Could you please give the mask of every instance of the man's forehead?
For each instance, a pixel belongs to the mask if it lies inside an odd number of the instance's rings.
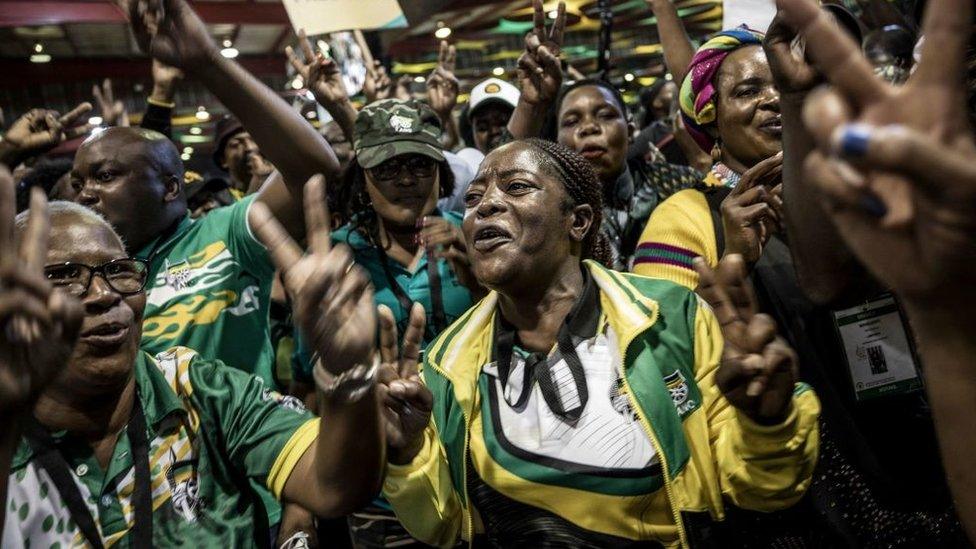
[[[51,234],[48,257],[50,262],[63,262],[70,261],[86,263],[94,262],[102,262],[127,256],[118,236],[105,224],[71,213],[63,213],[52,217],[51,222]]]

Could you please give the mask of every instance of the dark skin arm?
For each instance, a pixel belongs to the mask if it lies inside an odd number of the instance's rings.
[[[777,87],[781,93],[780,104],[783,128],[783,190],[790,247],[800,286],[809,299],[820,304],[842,305],[852,300],[856,301],[879,291],[879,286],[864,270],[840,237],[835,226],[827,221],[828,217],[823,205],[823,197],[814,186],[803,178],[803,166],[815,146],[812,135],[803,122],[802,111],[804,102],[811,90],[822,81],[822,76],[807,61],[802,54],[790,47],[797,33],[778,15],[771,24],[764,41],[764,47]]]
[[[678,14],[677,9],[671,0],[648,0],[648,4],[656,16],[658,32],[662,47],[666,67],[673,77],[675,82],[683,81],[695,52],[694,48],[685,30],[683,23]]]
[[[517,71],[521,94],[508,125],[508,130],[515,139],[538,137],[543,129],[546,114],[557,96],[563,79],[561,64],[559,60],[566,22],[564,3],[560,2],[557,17],[551,29],[547,32],[545,25],[546,17],[541,0],[533,0],[534,18],[534,29],[525,38],[525,51],[519,58]]]
[[[329,228],[330,217],[326,206],[324,180],[321,176],[314,176],[305,187],[306,220],[309,239],[308,253],[304,253],[262,203],[255,204],[250,213],[252,228],[267,248],[282,274],[286,290],[294,299],[294,313],[299,327],[320,358],[314,371],[322,420],[316,441],[300,460],[286,482],[282,500],[296,503],[320,517],[339,517],[361,507],[379,492],[384,470],[385,446],[375,385],[369,385],[366,394],[352,402],[329,393],[328,388],[334,378],[355,366],[371,363],[375,350],[377,317],[369,277],[362,268],[354,265],[351,251],[345,245],[331,246]]]
[[[801,0],[777,0],[789,22],[806,38],[811,57],[834,87],[809,96],[803,114],[818,146],[806,164],[805,175],[825,197],[826,209],[848,247],[868,270],[901,298],[918,339],[927,389],[946,474],[960,519],[971,537],[976,533],[976,476],[971,463],[976,447],[976,376],[971,365],[976,339],[970,317],[976,298],[973,258],[976,254],[976,170],[972,164],[976,143],[966,113],[967,87],[964,78],[973,7],[969,0],[931,0],[926,9],[923,33],[926,38],[917,69],[902,86],[893,86],[876,78],[857,44],[830,24],[816,8]],[[855,135],[864,146],[860,148],[849,146]]]
[[[141,47],[154,57],[174,67],[180,68],[202,83],[241,121],[259,146],[262,154],[282,173],[285,188],[272,185],[262,190],[259,197],[285,225],[291,235],[299,237],[305,232],[301,221],[303,186],[311,175],[321,173],[332,181],[338,176],[338,161],[326,140],[280,97],[237,63],[220,55],[202,22],[184,0],[161,0],[161,9],[154,11],[152,2],[145,0],[119,0],[125,9]]]

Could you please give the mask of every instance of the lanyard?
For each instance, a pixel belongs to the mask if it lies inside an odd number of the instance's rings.
[[[521,392],[513,408],[519,408],[525,405],[535,381],[539,383],[540,391],[550,410],[565,420],[572,421],[579,419],[588,399],[588,392],[583,365],[576,351],[577,343],[596,335],[600,313],[599,293],[591,277],[585,275],[584,287],[576,303],[566,317],[557,334],[557,344],[558,354],[532,353],[526,358]],[[516,329],[504,320],[499,309],[495,315],[493,353],[502,385],[507,387],[511,372]],[[566,362],[579,398],[579,405],[568,410],[562,400],[551,370],[558,362],[560,357]]]
[[[41,467],[47,472],[61,497],[67,506],[71,517],[78,526],[83,536],[94,549],[103,549],[103,543],[94,519],[72,475],[68,464],[51,436],[43,426],[33,418],[27,423],[25,435],[30,445],[36,453],[36,458]],[[152,547],[152,501],[148,450],[149,452],[145,418],[137,394],[132,405],[132,413],[126,429],[129,438],[134,461],[135,487],[132,496],[134,511],[134,522],[130,533],[131,547]]]
[[[428,332],[435,335],[441,333],[447,326],[437,259],[431,250],[426,250],[428,281],[429,285],[432,310],[433,331],[428,327]],[[381,243],[375,245],[382,267],[389,286],[394,293],[401,307],[409,317],[414,302],[396,280],[391,270],[388,259]]]

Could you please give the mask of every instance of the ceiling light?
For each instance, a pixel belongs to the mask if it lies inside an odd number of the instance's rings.
[[[319,39],[316,43],[319,50],[327,56],[328,56],[331,48],[326,41]]]
[[[209,120],[210,115],[203,106],[200,106],[194,116],[199,120],[204,121]]]
[[[43,50],[43,46],[41,43],[37,43],[34,47],[34,52],[37,53],[41,53]]]
[[[628,82],[630,82],[634,81],[635,77],[634,74],[630,73],[626,73],[624,76],[624,80]]]
[[[200,135],[202,132],[201,128],[197,127],[198,126],[194,126],[190,128],[189,133],[193,135]]]
[[[46,63],[50,62],[52,58],[49,54],[34,54],[30,56],[30,62],[35,63]]]
[[[414,78],[414,82],[419,83],[423,83],[427,80],[422,76],[417,76]]]
[[[93,126],[98,126],[102,124],[103,122],[103,118],[99,116],[93,116],[88,119],[88,124],[89,124]]]
[[[309,101],[314,101],[315,99],[314,95],[311,90],[307,90],[304,95],[305,99]]]
[[[232,59],[237,57],[240,51],[235,48],[231,47],[226,47],[221,50],[221,55],[226,58]]]
[[[313,119],[317,117],[317,113],[313,110],[309,110],[306,114],[306,118],[311,119]]]
[[[304,87],[304,83],[302,78],[301,76],[297,76],[292,80],[291,85],[291,87],[296,90],[300,90]]]
[[[232,47],[233,42],[229,39],[224,39],[222,43],[222,44],[224,48],[228,48]]]
[[[192,157],[188,154],[185,153],[181,155],[181,159],[184,161],[189,161],[191,158]]]
[[[192,154],[194,150],[193,147],[189,146],[188,146],[183,149],[183,154]]]
[[[503,76],[505,73],[505,69],[502,67],[496,67],[492,70],[492,74],[495,76]]]
[[[551,19],[556,19],[558,16],[558,10],[550,10],[552,11],[548,12],[548,17]]]
[[[445,39],[450,36],[452,32],[451,28],[445,26],[437,29],[434,34],[436,38],[441,39]]]
[[[672,81],[673,79],[673,75],[670,73],[666,73],[665,76],[665,80],[668,81]]]

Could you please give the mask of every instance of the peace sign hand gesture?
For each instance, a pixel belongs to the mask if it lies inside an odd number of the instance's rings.
[[[423,434],[430,420],[433,398],[430,390],[420,381],[419,368],[422,341],[426,322],[425,310],[421,304],[415,303],[410,312],[409,324],[404,335],[402,351],[397,350],[397,329],[392,311],[384,305],[379,305],[381,366],[378,375],[380,383],[379,390],[385,422],[389,462],[396,464],[409,464],[423,446]]]
[[[300,29],[298,37],[304,56],[304,60],[300,60],[291,46],[286,47],[286,53],[289,61],[297,73],[301,75],[307,88],[313,93],[317,102],[327,108],[346,103],[350,100],[342,78],[340,69],[333,59],[327,58],[321,53],[315,53],[303,29]]]
[[[95,84],[92,88],[92,93],[99,107],[102,117],[104,125],[111,127],[128,127],[130,123],[125,105],[121,100],[116,100],[114,96],[111,79],[105,78],[101,86]]]
[[[373,290],[368,277],[361,267],[354,264],[351,251],[344,245],[332,246],[330,238],[330,218],[326,201],[324,176],[316,175],[309,179],[304,191],[305,216],[309,243],[306,255],[262,202],[256,202],[251,206],[249,221],[254,231],[267,248],[275,264],[282,274],[285,288],[294,301],[293,310],[299,327],[320,359],[321,365],[331,374],[338,375],[358,365],[370,364],[373,356],[376,332],[376,312],[373,300]]]
[[[32,109],[15,121],[4,134],[0,146],[0,161],[12,168],[31,157],[43,154],[64,142],[88,133],[93,127],[89,124],[78,124],[81,117],[93,109],[89,102],[83,102],[63,116],[54,110],[40,109]]]
[[[456,49],[454,45],[449,45],[447,41],[441,41],[439,53],[438,65],[432,72],[427,81],[427,90],[428,100],[431,107],[441,120],[446,122],[450,117],[452,111],[457,103],[459,84],[454,72],[456,67]]]
[[[0,339],[0,416],[10,418],[30,411],[36,398],[65,367],[75,344],[82,319],[82,310],[77,300],[53,288],[44,275],[43,268],[47,255],[50,230],[46,198],[40,189],[32,189],[28,225],[22,235],[19,247],[15,245],[14,228],[15,209],[14,184],[8,170],[0,165],[0,331],[3,335]]]
[[[971,0],[930,0],[923,25],[925,40],[917,70],[902,87],[891,86],[878,78],[858,47],[822,11],[805,0],[777,0],[785,21],[806,38],[806,49],[833,87],[811,95],[805,106],[804,119],[819,146],[806,163],[806,177],[817,185],[827,200],[827,208],[846,243],[873,274],[904,297],[937,308],[933,300],[961,303],[959,292],[967,293],[968,303],[976,302],[976,273],[971,265],[976,252],[976,171],[971,159],[976,155],[976,144],[966,116],[966,51],[974,8]]]
[[[545,27],[546,18],[542,0],[533,0],[533,11],[534,29],[525,37],[525,51],[519,58],[517,64],[517,73],[521,88],[521,98],[526,102],[533,105],[548,104],[554,101],[562,83],[563,74],[559,57],[561,53],[566,22],[565,4],[560,2],[557,9],[557,16],[553,25],[547,34]]]
[[[695,260],[694,267],[699,276],[699,285],[696,291],[712,308],[721,327],[725,343],[720,366],[716,374],[716,383],[728,401],[757,423],[771,425],[782,422],[788,414],[797,377],[798,359],[793,349],[778,335],[775,323],[767,314],[757,314],[758,308],[751,284],[746,280],[745,267],[741,255],[724,256],[714,272],[700,257]]]
[[[392,98],[394,91],[394,85],[385,68],[380,61],[375,60],[372,67],[367,67],[367,73],[364,82],[363,92],[366,97],[367,104],[382,100]]]

